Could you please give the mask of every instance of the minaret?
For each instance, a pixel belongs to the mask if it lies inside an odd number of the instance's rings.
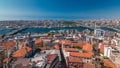
[[[18,44],[19,40],[18,42],[18,37],[13,38],[16,39],[13,41],[17,44],[15,44],[16,46],[16,50],[18,50],[19,46],[18,48]]]
[[[94,25],[94,35],[96,35],[96,28],[97,30],[96,26],[96,22]]]
[[[96,28],[96,21],[95,23],[95,30]]]

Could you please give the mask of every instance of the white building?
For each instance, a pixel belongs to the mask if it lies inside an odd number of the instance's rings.
[[[105,48],[104,46],[104,56],[110,58],[111,52],[111,48],[106,46]]]
[[[100,29],[94,29],[94,35],[99,36],[104,36],[105,32],[104,30]]]

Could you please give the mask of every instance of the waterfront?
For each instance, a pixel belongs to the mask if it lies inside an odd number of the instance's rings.
[[[54,30],[56,31],[57,30],[66,30],[75,29],[79,31],[82,31],[86,29],[93,30],[93,29],[85,27],[56,27],[52,28],[29,28],[23,31],[22,31],[18,33],[24,34],[30,32],[36,33],[47,32]]]
[[[2,29],[4,30],[0,30],[0,34],[5,34],[10,32],[15,29]]]
[[[53,30],[57,31],[55,30],[64,30],[75,29],[79,31],[82,31],[86,29],[93,30],[93,29],[85,27],[55,27],[53,28],[28,28],[22,31],[21,31],[17,33],[24,34],[29,32],[34,33],[43,33],[48,32]],[[3,30],[0,30],[0,34],[5,34],[11,32],[13,30],[7,29]]]
[[[61,27],[47,28],[27,28],[24,30],[18,32],[18,33],[23,34],[30,32],[33,33],[43,33],[48,32],[53,30],[57,31],[55,30],[65,30],[74,29],[80,31],[84,31],[82,30],[88,29],[92,31],[93,31],[93,28],[85,27],[80,26],[78,27]],[[5,34],[10,32],[15,29],[3,29],[5,30],[0,30],[0,34]],[[111,31],[116,31],[114,29],[105,27],[100,27],[100,29]]]

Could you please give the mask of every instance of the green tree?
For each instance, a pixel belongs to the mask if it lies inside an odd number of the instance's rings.
[[[79,46],[74,47],[80,50],[81,50],[83,49]]]
[[[92,31],[91,30],[90,35],[94,35],[94,31]]]

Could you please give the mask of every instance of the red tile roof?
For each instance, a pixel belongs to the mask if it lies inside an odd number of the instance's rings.
[[[83,48],[81,49],[87,53],[82,53],[77,50],[79,49],[73,48],[64,48],[65,51],[70,52],[70,56],[76,56],[80,57],[91,58],[93,54],[92,49],[92,44],[91,46],[88,42],[82,41],[84,42],[78,41],[80,42],[72,42],[69,40],[62,40],[62,42],[64,45],[67,41],[67,45],[68,43],[73,44],[74,48],[75,46],[79,46]]]
[[[83,47],[86,42],[82,41],[77,41],[79,42],[74,42],[72,43],[74,47],[76,46]]]
[[[19,50],[18,50],[15,52],[14,52],[12,56],[15,57],[22,57],[26,55],[27,53],[28,52],[32,50],[30,47],[25,47],[27,48],[23,48]],[[27,51],[26,52],[26,50],[27,50]]]
[[[32,50],[33,49],[27,46],[26,48],[28,52]]]
[[[65,58],[67,58],[67,62],[71,62],[75,63],[73,62],[78,63],[76,62],[80,63],[78,62],[83,62],[81,58],[73,57],[69,57],[71,56],[67,57]]]
[[[35,44],[39,44],[42,40],[39,38],[38,37],[35,41]]]
[[[39,48],[41,49],[39,50],[43,50],[52,49],[53,47],[48,46],[44,46]]]
[[[4,63],[10,61],[12,59],[10,58],[5,58],[3,61]]]
[[[6,42],[0,42],[0,44],[4,46],[4,49],[8,49],[13,46],[15,46],[15,42],[13,41],[10,41]]]
[[[54,44],[54,48],[58,50],[60,49],[60,46],[56,44],[55,46]]]
[[[50,54],[45,57],[48,59],[48,63],[52,63],[57,56],[57,54]]]
[[[83,68],[95,68],[95,65],[90,63],[85,63],[84,65],[83,63]]]
[[[82,49],[83,51],[92,52],[92,45],[91,45],[87,42],[79,42],[79,45],[78,46],[82,47]],[[76,46],[78,45],[73,45]]]
[[[82,50],[90,52],[92,51],[92,47],[89,43],[85,43],[85,44],[82,49]]]
[[[111,61],[111,60],[107,59],[102,60],[104,61],[104,65],[107,66],[108,66],[112,68],[117,68],[115,64]]]
[[[70,52],[70,56],[74,56],[87,58],[91,58],[93,54],[92,52],[85,53],[75,52]]]
[[[65,48],[63,49],[67,52],[79,52],[79,50],[75,48]]]
[[[73,43],[69,40],[61,40],[60,42],[65,45],[71,45]]]

